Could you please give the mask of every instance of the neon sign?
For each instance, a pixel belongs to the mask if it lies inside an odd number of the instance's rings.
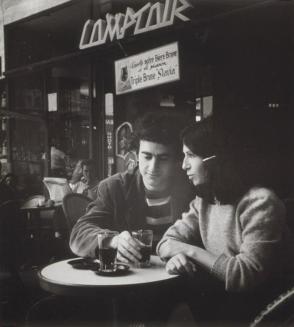
[[[131,34],[135,35],[147,32],[169,26],[174,23],[175,18],[185,22],[191,20],[182,13],[191,6],[187,0],[165,0],[165,3],[156,2],[155,4],[148,3],[137,11],[127,6],[125,14],[119,13],[113,15],[107,13],[105,19],[98,19],[96,22],[90,19],[85,22],[81,36],[79,48],[83,49],[104,44],[109,41],[118,40],[122,39],[127,35]]]

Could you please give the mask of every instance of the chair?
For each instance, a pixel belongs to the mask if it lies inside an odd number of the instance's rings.
[[[76,193],[69,193],[63,198],[62,205],[64,213],[67,223],[69,230],[70,231],[78,219],[85,214],[87,206],[92,200],[84,195]]]
[[[62,201],[64,196],[71,193],[72,191],[67,180],[68,179],[63,178],[51,177],[44,177],[43,182],[47,189],[49,193],[50,199],[56,202]]]
[[[294,286],[287,291],[280,295],[263,310],[259,314],[250,325],[250,327],[287,327],[294,326]]]

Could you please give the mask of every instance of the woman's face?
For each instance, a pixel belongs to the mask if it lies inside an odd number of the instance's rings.
[[[184,157],[182,165],[182,169],[185,170],[188,177],[190,181],[192,181],[193,185],[195,186],[206,183],[208,180],[208,171],[204,162],[203,163],[203,158],[195,154],[194,154],[184,143],[183,148]]]
[[[82,174],[85,180],[89,183],[91,183],[94,179],[94,174],[92,166],[88,165],[84,165],[82,170]]]

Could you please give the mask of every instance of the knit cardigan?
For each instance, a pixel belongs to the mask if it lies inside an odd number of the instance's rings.
[[[173,239],[201,247],[218,257],[211,268],[211,272],[225,283],[225,290],[234,292],[251,290],[264,282],[281,275],[286,270],[294,271],[293,267],[294,255],[294,239],[287,226],[285,219],[285,209],[283,204],[272,191],[268,189],[255,187],[251,189],[234,205],[210,204],[201,198],[197,197],[191,202],[189,212],[183,214],[181,219],[167,230],[157,247],[157,252],[160,256],[160,248],[169,239]]]

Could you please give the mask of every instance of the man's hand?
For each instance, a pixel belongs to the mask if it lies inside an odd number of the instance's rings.
[[[174,256],[168,261],[166,265],[166,269],[169,274],[187,274],[191,276],[194,276],[195,272],[197,271],[196,266],[192,261],[187,258],[184,254],[181,253]]]
[[[142,257],[140,253],[141,246],[140,245],[131,235],[128,231],[122,231],[117,237],[115,241],[116,241],[117,245],[117,259],[122,262],[129,263],[138,263],[139,261]]]

